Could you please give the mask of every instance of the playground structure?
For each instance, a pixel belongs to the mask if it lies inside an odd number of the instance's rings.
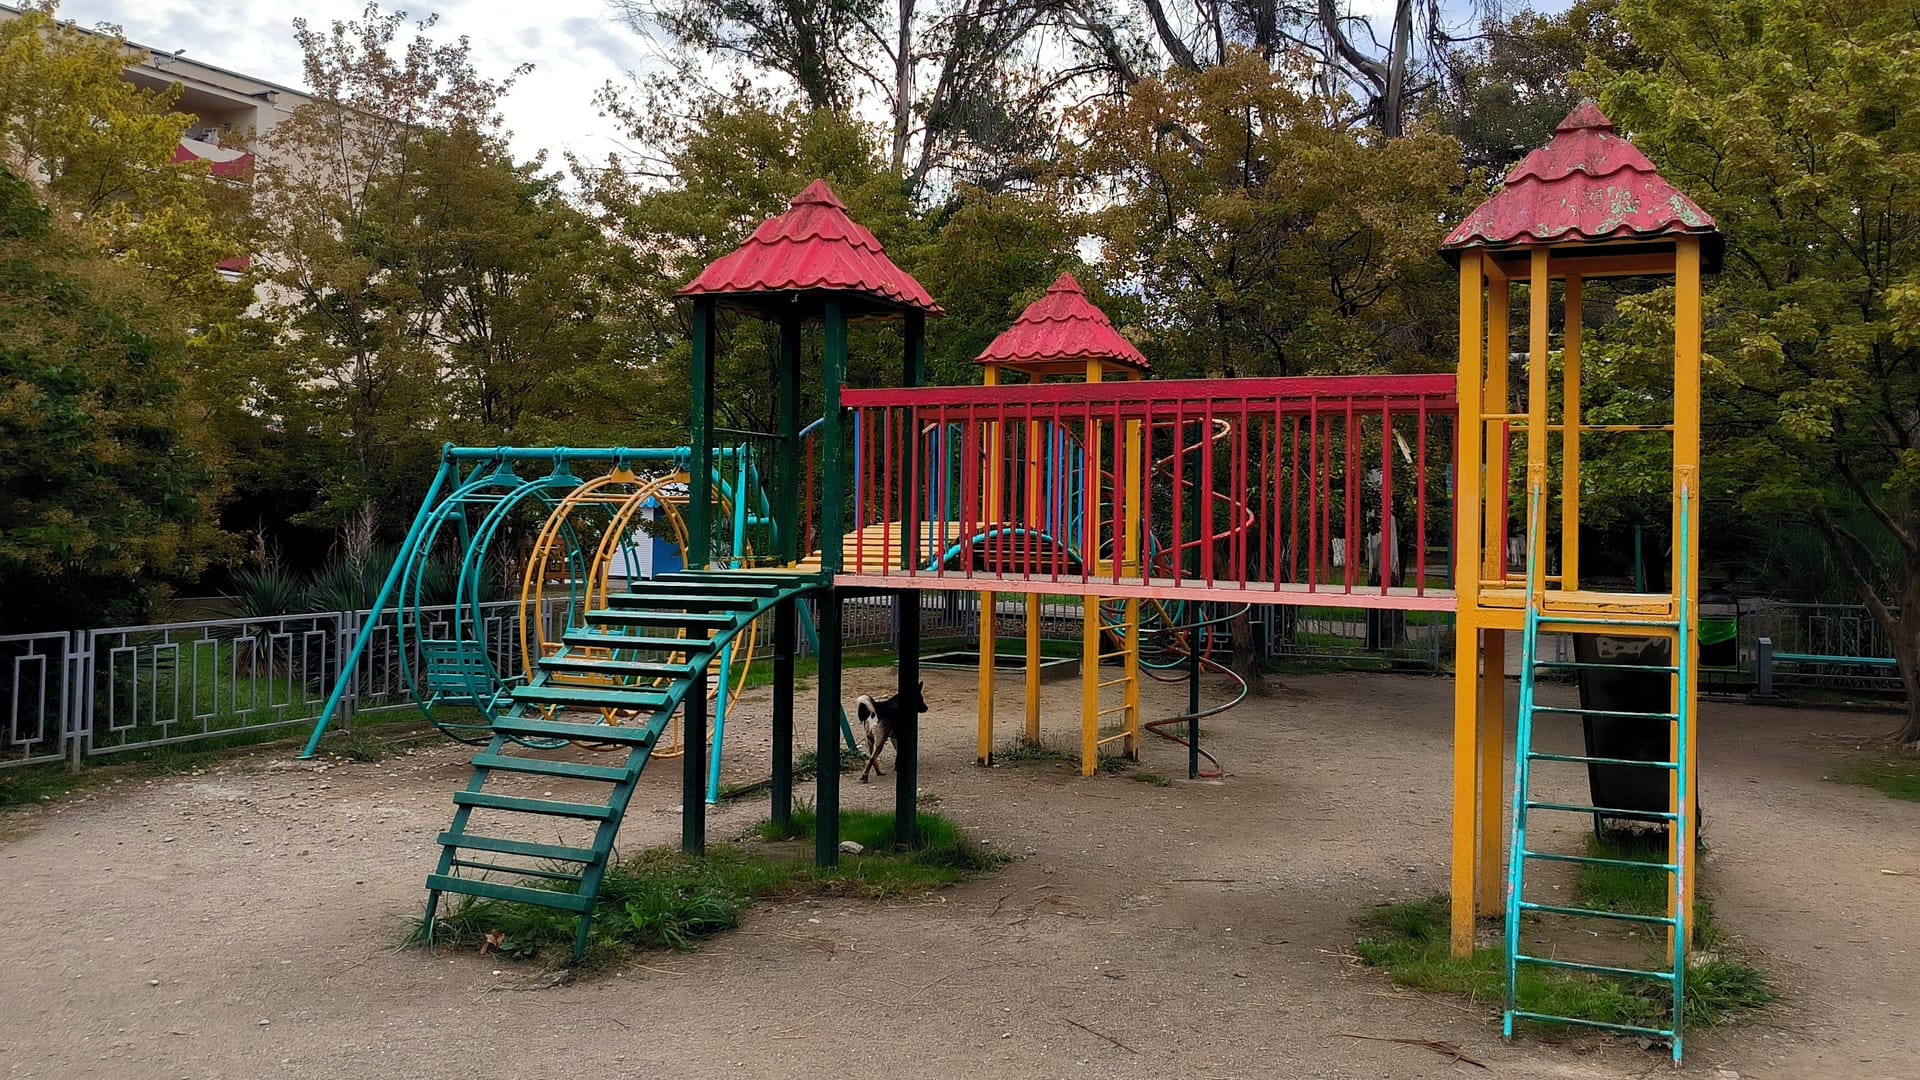
[[[987,386],[922,389],[925,320],[941,310],[819,181],[681,291],[692,307],[692,411],[679,522],[686,570],[613,589],[594,567],[630,533],[616,508],[589,559],[576,517],[647,489],[613,462],[604,484],[557,513],[579,480],[489,481],[481,451],[452,451],[414,529],[419,533],[444,484],[470,501],[495,491],[469,543],[490,542],[512,510],[497,491],[533,487],[515,503],[548,507],[540,566],[567,566],[565,627],[537,635],[540,654],[515,684],[461,654],[465,681],[440,691],[483,711],[487,737],[429,880],[428,928],[443,891],[513,900],[576,912],[583,950],[598,884],[633,786],[677,714],[683,727],[683,848],[704,851],[710,674],[764,616],[773,620],[772,818],[783,825],[792,815],[795,626],[806,603],[818,605],[816,863],[838,862],[842,600],[859,592],[896,595],[899,688],[918,683],[921,590],[982,592],[979,759],[993,755],[994,593],[1024,596],[1028,612],[1026,738],[1039,738],[1038,605],[1045,595],[1082,598],[1082,770],[1090,772],[1103,746],[1138,752],[1143,612],[1151,611],[1190,668],[1205,662],[1201,633],[1226,609],[1257,604],[1456,614],[1452,947],[1471,951],[1476,913],[1498,911],[1505,880],[1509,1036],[1520,1019],[1604,1026],[1668,1041],[1677,1062],[1693,887],[1695,650],[1690,642],[1698,559],[1700,278],[1719,258],[1713,221],[1666,183],[1590,104],[1581,106],[1447,242],[1461,279],[1459,374],[1141,381],[1145,363],[1065,278],[984,356]],[[1552,765],[1661,772],[1667,780],[1666,808],[1622,813],[1667,827],[1670,906],[1666,916],[1626,916],[1532,901],[1525,890],[1534,863],[1609,861],[1528,849],[1528,819],[1539,813],[1610,814],[1622,808],[1534,799],[1534,770]],[[1579,455],[1584,435],[1662,438],[1671,441],[1674,556],[1668,594],[1603,592],[1579,587]],[[1628,425],[1581,421],[1580,284],[1589,277],[1673,276],[1675,338],[1670,416]],[[1538,660],[1542,634],[1665,640],[1667,658],[1641,671],[1669,687],[1666,711],[1547,708],[1534,700],[1535,669],[1593,665]],[[775,429],[729,459],[714,422],[717,316],[722,307],[778,326]],[[1675,1007],[1668,1027],[1638,1029],[1525,1011],[1513,997],[1520,968],[1533,965],[1666,983]],[[1670,966],[1642,971],[1526,954],[1522,923],[1546,917],[1627,919],[1667,929]],[[1567,716],[1631,723],[1663,732],[1668,753],[1659,759],[1535,752],[1534,725]],[[848,326],[854,320],[901,327],[899,388],[846,388]],[[1503,846],[1504,633],[1523,633],[1511,862]],[[536,844],[472,831],[473,811],[579,819],[594,830],[586,846]],[[917,823],[917,733],[911,720],[896,735],[895,838],[911,844]],[[604,804],[495,793],[489,779],[519,773],[609,784]],[[574,742],[626,750],[622,765],[592,765],[505,751],[515,742],[534,748]],[[819,422],[801,427],[803,330],[820,325]],[[1527,346],[1516,379],[1508,328],[1517,284],[1528,300]],[[1554,282],[1564,295],[1558,416],[1551,391]],[[1526,561],[1516,574],[1506,555],[1507,522],[1524,513]],[[542,877],[555,888],[505,884],[472,871]],[[511,451],[502,460],[565,459],[566,451]],[[1427,561],[1434,540],[1451,551],[1441,566]],[[731,538],[714,527],[731,512]]]

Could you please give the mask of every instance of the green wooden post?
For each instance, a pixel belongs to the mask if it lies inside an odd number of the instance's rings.
[[[708,297],[694,300],[692,336],[691,397],[688,527],[689,532],[686,565],[689,570],[700,570],[708,567],[711,543],[714,358],[716,340],[714,302]]]
[[[839,742],[842,640],[842,615],[840,598],[830,582],[822,593],[819,625],[817,725],[818,775],[816,793],[816,865],[827,868],[838,864],[841,748]],[[819,530],[823,571],[830,577],[842,569],[844,525],[844,453],[840,399],[847,363],[847,322],[840,301],[829,298],[824,306],[823,379],[823,421],[820,429],[821,467]]]
[[[801,320],[797,313],[781,317],[778,362],[778,413],[775,430],[780,437],[774,513],[779,554],[784,562],[795,563],[804,553],[799,549],[804,530],[800,521],[800,491],[803,482],[800,459],[800,396],[799,391]]]
[[[893,741],[896,747],[895,790],[895,840],[898,845],[909,846],[917,841],[917,759],[918,713],[910,711]],[[920,591],[904,590],[896,593],[895,604],[898,633],[898,692],[911,702],[918,697],[921,624]],[[923,379],[925,314],[914,310],[905,317],[902,386],[918,387]],[[901,524],[901,567],[910,566],[919,556],[917,541],[920,528],[911,493],[906,493]],[[908,477],[916,437],[909,412],[905,416],[899,441],[901,458],[898,466],[903,488]]]
[[[797,601],[789,597],[776,604],[774,616],[774,646],[773,669],[771,818],[776,826],[786,827],[791,821],[794,754],[793,694],[794,686],[794,658],[797,635]]]
[[[682,740],[683,746],[682,849],[687,855],[703,855],[705,850],[705,800],[706,772],[705,763],[707,748],[708,677],[703,669],[693,680],[682,705],[683,713]]]

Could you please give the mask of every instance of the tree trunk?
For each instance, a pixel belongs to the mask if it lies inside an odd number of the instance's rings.
[[[1911,543],[1912,535],[1892,524],[1890,517],[1881,516],[1904,549],[1903,570],[1897,615],[1885,605],[1870,573],[1870,550],[1858,536],[1832,519],[1823,507],[1815,506],[1812,516],[1818,531],[1838,567],[1855,588],[1889,642],[1906,698],[1907,714],[1901,728],[1893,735],[1901,745],[1920,746],[1920,544]],[[1842,471],[1851,481],[1851,472],[1843,467]],[[1857,484],[1855,492],[1864,494]]]
[[[1892,648],[1906,697],[1906,712],[1904,721],[1895,738],[1905,746],[1920,748],[1920,567],[1909,560],[1905,581],[1901,592],[1899,614],[1886,620],[1885,628]],[[1876,612],[1876,618],[1893,615],[1882,608]]]
[[[1265,696],[1269,691],[1264,674],[1260,671],[1258,654],[1254,646],[1254,635],[1250,607],[1242,606],[1229,621],[1232,648],[1231,667],[1235,674],[1246,682],[1249,696]]]
[[[914,68],[914,16],[916,0],[898,0],[898,21],[895,51],[895,83],[893,99],[891,161],[894,174],[904,174],[914,100],[913,72]]]

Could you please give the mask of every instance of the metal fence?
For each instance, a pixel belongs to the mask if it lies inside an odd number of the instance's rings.
[[[364,611],[212,620],[83,631],[0,636],[0,767],[94,759],[130,751],[252,732],[305,728],[315,722],[369,613]],[[1301,607],[1255,607],[1250,622],[1257,654],[1269,660],[1352,663],[1438,673],[1450,667],[1454,628],[1450,614]],[[1776,653],[1850,657],[1890,657],[1890,643],[1864,606],[1745,601],[1740,604],[1737,677],[1753,672],[1759,637],[1769,637]],[[390,618],[382,620],[346,693],[342,717],[414,706],[403,656]],[[922,592],[922,631],[925,641],[975,645],[983,593]],[[506,601],[483,605],[481,630],[496,671],[519,672],[523,665],[519,603]],[[1798,664],[1775,671],[1779,682],[1898,690],[1898,677],[1885,669],[1838,664]],[[851,646],[891,644],[897,628],[891,596],[847,599],[844,643]],[[1078,640],[1085,610],[1077,599],[1049,597],[1042,602],[1043,637]],[[999,594],[995,628],[1004,640],[1024,634],[1025,606],[1020,597]],[[564,600],[552,600],[539,611],[551,640],[564,616]],[[428,634],[446,634],[451,606],[425,611]]]

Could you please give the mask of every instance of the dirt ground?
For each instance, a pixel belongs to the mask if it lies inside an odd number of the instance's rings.
[[[414,914],[469,751],[436,741],[376,764],[291,764],[283,754],[253,755],[189,774],[126,780],[0,820],[0,1072],[7,1077],[958,1077],[1603,1077],[1668,1075],[1663,1055],[1604,1038],[1501,1043],[1491,1009],[1395,988],[1350,958],[1354,915],[1371,905],[1440,893],[1446,884],[1450,691],[1446,680],[1372,675],[1290,677],[1287,690],[1214,721],[1209,745],[1229,767],[1226,781],[1157,786],[1038,762],[980,770],[972,764],[972,678],[938,672],[929,676],[921,784],[941,812],[1020,859],[984,879],[909,903],[797,902],[763,909],[697,953],[650,955],[605,974],[539,990],[542,971],[470,952],[443,956],[392,948]],[[1857,738],[1886,726],[1882,717],[1713,704],[1705,706],[1703,763],[1708,885],[1723,923],[1783,991],[1784,1002],[1739,1028],[1690,1033],[1687,1076],[1909,1078],[1920,1075],[1920,805],[1824,780]],[[649,773],[623,831],[623,849],[678,841],[677,763]],[[729,776],[764,775],[767,699],[751,694],[729,733]],[[766,812],[750,800],[714,811],[711,836],[738,836]],[[1050,735],[1070,741],[1075,688],[1050,684]],[[1489,1068],[1453,1063],[1429,1049],[1349,1036],[1447,1040]],[[883,783],[846,785],[848,805],[885,809],[892,798],[892,770]],[[1184,751],[1154,742],[1141,769],[1184,776]],[[890,670],[850,671],[847,694],[887,690]],[[1148,686],[1150,716],[1178,712],[1182,687]],[[1002,731],[1017,727],[1019,680],[1002,680]]]

